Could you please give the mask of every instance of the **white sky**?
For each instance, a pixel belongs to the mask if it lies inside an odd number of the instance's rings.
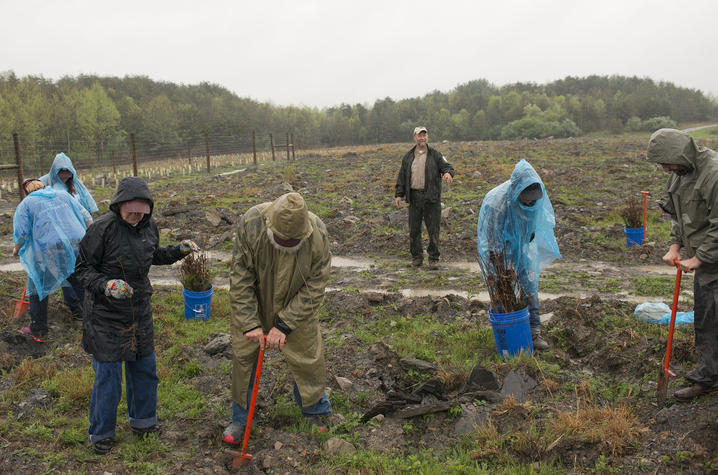
[[[423,95],[437,89],[447,92],[459,84],[475,79],[485,79],[498,86],[519,81],[545,83],[568,76],[621,74],[670,81],[680,86],[718,95],[718,1],[714,0],[539,0],[397,1],[393,0],[349,2],[342,0],[207,0],[203,1],[133,0],[0,0],[0,71],[13,70],[18,76],[39,75],[55,80],[65,75],[92,74],[107,76],[144,75],[156,80],[187,84],[216,83],[242,96],[279,105],[303,105],[323,107],[356,102],[368,104],[388,96],[394,100]]]

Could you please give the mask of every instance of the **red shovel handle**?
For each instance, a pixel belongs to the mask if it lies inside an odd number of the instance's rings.
[[[677,311],[678,297],[679,297],[682,271],[680,265],[680,261],[677,259],[672,262],[677,268],[677,272],[674,292],[669,331],[666,354],[664,364],[664,371],[667,379],[671,374],[669,367],[674,330]]]
[[[256,400],[263,362],[266,343],[266,335],[264,335],[264,341],[260,348],[257,363],[252,390],[252,394],[248,411],[248,416],[245,429],[242,448],[240,456],[240,459],[251,459],[252,456],[246,452],[250,434],[255,407]]]

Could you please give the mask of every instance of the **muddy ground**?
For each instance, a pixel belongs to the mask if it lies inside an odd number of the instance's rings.
[[[718,468],[718,395],[710,395],[690,404],[678,404],[669,395],[682,381],[672,380],[666,408],[655,403],[656,376],[665,351],[666,333],[632,318],[636,302],[647,300],[670,302],[672,272],[659,266],[666,244],[665,219],[653,206],[647,245],[626,249],[621,224],[611,220],[626,196],[616,191],[647,189],[658,196],[666,177],[643,162],[644,139],[529,141],[437,145],[457,168],[457,182],[444,190],[446,216],[442,222],[442,263],[439,270],[407,268],[406,210],[392,208],[393,184],[401,145],[320,153],[302,158],[300,164],[277,164],[224,177],[211,176],[158,180],[151,185],[157,201],[156,218],[165,243],[191,237],[216,252],[216,283],[226,283],[232,229],[242,211],[290,189],[299,190],[330,229],[334,256],[352,258],[347,265],[337,261],[321,314],[328,370],[328,386],[335,408],[331,435],[353,444],[336,448],[324,436],[298,424],[291,400],[291,378],[281,357],[270,351],[261,381],[255,432],[251,441],[252,462],[238,472],[273,473],[383,471],[356,464],[342,450],[401,458],[430,450],[440,459],[453,460],[448,451],[469,445],[470,460],[445,467],[451,473],[506,470],[578,473],[709,473]],[[179,367],[199,366],[182,380],[204,396],[207,410],[188,416],[180,414],[162,419],[164,449],[132,457],[126,445],[106,458],[92,456],[84,443],[69,443],[58,428],[49,427],[43,443],[56,457],[48,460],[27,449],[38,444],[37,432],[17,430],[58,405],[57,390],[23,375],[25,359],[40,361],[56,373],[90,366],[90,359],[79,347],[80,326],[56,297],[51,300],[51,341],[45,345],[32,344],[18,334],[28,315],[13,320],[10,310],[24,275],[14,271],[0,273],[0,367],[4,373],[0,387],[0,471],[10,473],[61,472],[126,473],[158,470],[167,473],[224,473],[231,470],[232,457],[222,446],[218,435],[229,420],[227,313],[217,310],[212,322],[225,322],[198,344],[177,346],[174,333],[157,331],[157,355],[172,351]],[[442,356],[411,355],[393,328],[426,318],[445,327],[424,336],[438,347],[462,333],[489,329],[483,283],[476,273],[474,228],[482,195],[509,175],[513,163],[523,156],[533,163],[545,181],[557,215],[556,235],[564,258],[542,274],[542,314],[551,315],[543,330],[552,350],[510,364],[497,359],[492,341],[476,346],[471,362],[452,364]],[[692,328],[681,328],[675,339],[671,367],[680,377],[695,364]],[[0,201],[4,214],[0,214],[0,266],[14,263],[9,255],[12,203]],[[644,276],[665,277],[669,282],[667,294],[642,296],[628,281]],[[611,410],[598,416],[607,419],[625,407],[627,426],[601,429],[590,411]],[[155,316],[164,314],[164,298],[177,293],[178,288],[157,286]],[[66,416],[81,420],[86,417],[87,401],[79,399]],[[118,439],[127,445],[132,440],[123,415],[118,418]],[[492,376],[477,383],[471,370],[480,363]],[[112,190],[95,188],[94,194],[105,209]],[[580,421],[573,429],[555,429],[556,423],[572,417]],[[176,278],[175,268],[153,274],[157,280]],[[367,338],[367,328],[385,328],[383,337]],[[408,408],[436,408],[436,412],[412,416]],[[690,305],[690,277],[686,278],[684,305]]]

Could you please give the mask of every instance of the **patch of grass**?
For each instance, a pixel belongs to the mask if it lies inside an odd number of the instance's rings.
[[[675,277],[659,276],[644,276],[642,277],[634,277],[631,281],[633,288],[633,293],[646,296],[662,296],[667,298],[671,298],[674,291],[675,281]]]

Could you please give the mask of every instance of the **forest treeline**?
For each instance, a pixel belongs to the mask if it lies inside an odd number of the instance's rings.
[[[432,140],[475,140],[574,136],[598,130],[613,131],[653,129],[679,122],[702,121],[718,117],[718,104],[703,92],[645,78],[616,76],[567,77],[547,84],[519,83],[498,87],[482,79],[461,84],[448,92],[435,91],[420,97],[397,100],[386,98],[375,101],[373,105],[347,104],[322,109],[303,106],[280,106],[241,97],[216,84],[185,85],[156,81],[144,76],[102,77],[87,75],[51,80],[38,76],[18,77],[10,70],[0,74],[0,142],[10,141],[13,132],[20,133],[25,144],[49,143],[76,149],[79,143],[89,152],[104,156],[111,151],[127,152],[129,133],[135,133],[146,149],[161,151],[183,145],[191,146],[200,143],[206,133],[216,137],[249,136],[253,129],[260,133],[292,134],[297,145],[304,148],[310,147],[410,141],[412,128],[419,123],[429,128]]]

